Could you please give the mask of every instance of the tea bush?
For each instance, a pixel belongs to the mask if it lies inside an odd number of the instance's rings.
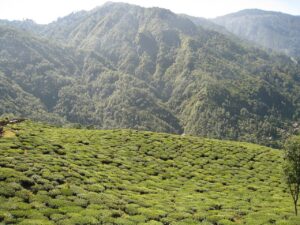
[[[294,216],[290,196],[282,180],[281,164],[283,155],[281,151],[252,144],[199,138],[195,137],[136,131],[132,130],[90,130],[52,127],[44,124],[27,121],[19,124],[10,125],[5,127],[18,135],[0,138],[0,224],[55,224],[59,225],[74,224],[88,224],[129,225],[135,224],[162,225],[185,225],[202,224],[207,225],[258,224],[281,224],[300,225],[300,219]]]

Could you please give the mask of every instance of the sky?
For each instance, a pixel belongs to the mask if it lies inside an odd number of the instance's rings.
[[[300,15],[300,0],[123,0],[125,1],[119,0],[118,2],[125,2],[146,7],[152,7],[154,6],[169,9],[176,13],[182,13],[199,17],[212,18],[245,9],[250,8],[255,8],[273,11],[279,11],[294,15]],[[71,13],[82,10],[90,10],[107,2],[106,0],[0,0],[0,19],[17,20],[31,19],[40,24],[46,24]]]

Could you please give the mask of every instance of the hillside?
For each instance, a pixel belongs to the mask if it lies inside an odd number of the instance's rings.
[[[282,181],[281,167],[282,155],[281,151],[246,143],[223,141],[186,136],[128,130],[93,130],[58,128],[44,124],[27,121],[21,123],[5,126],[4,137],[0,138],[0,224],[46,224],[110,224],[119,225],[150,224],[154,225],[165,224],[197,224],[214,225],[245,224],[249,225],[268,224],[282,224],[296,225],[300,223],[299,218],[293,216],[293,206],[289,195]]]
[[[282,52],[289,55],[299,57],[300,55],[300,16],[294,16],[278,12],[265,11],[256,9],[249,9],[219,17],[212,21],[224,27],[231,32],[240,37],[247,40],[252,41],[266,48]]]
[[[276,147],[280,147],[284,138],[298,130],[299,118],[300,81],[299,77],[300,65],[285,55],[272,55],[216,31],[197,25],[185,16],[177,15],[166,9],[141,7],[122,3],[112,3],[87,11],[81,11],[59,19],[51,24],[38,26],[31,21],[15,22],[2,21],[0,36],[2,45],[1,50],[0,70],[5,78],[11,82],[10,93],[15,91],[24,93],[24,102],[31,102],[20,107],[11,95],[0,96],[0,101],[11,106],[7,108],[0,105],[0,114],[13,113],[19,116],[27,116],[32,112],[31,118],[47,120],[61,124],[74,123],[106,129],[113,128],[127,128],[179,134],[183,133],[215,138],[248,141]]]
[[[0,78],[1,82],[0,87],[1,96],[0,115],[7,113],[13,113],[17,115],[21,114],[23,116],[56,122],[62,121],[63,119],[51,112],[58,97],[58,91],[64,86],[71,83],[74,78],[74,74],[77,69],[76,62],[71,53],[67,50],[58,45],[43,39],[37,37],[29,33],[5,26],[0,26]]]
[[[208,30],[212,30],[234,38],[235,36],[230,32],[223,26],[219,25],[210,19],[206,19],[206,18],[190,16],[185,14],[182,14],[182,16],[187,18],[192,21],[195,25],[199,26]]]

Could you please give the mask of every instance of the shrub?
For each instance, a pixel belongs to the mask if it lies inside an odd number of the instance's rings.
[[[136,204],[128,204],[127,206],[126,204],[124,211],[125,209],[125,212],[129,215],[134,215],[138,214],[139,210],[138,212],[138,209],[140,206]]]
[[[138,211],[140,214],[146,216],[148,219],[153,220],[159,220],[163,217],[166,216],[167,213],[166,212],[162,210],[158,210],[150,208],[139,208]]]
[[[136,224],[132,221],[128,219],[124,218],[119,217],[121,218],[117,218],[113,220],[113,223],[116,225],[134,225]]]
[[[60,207],[59,210],[62,214],[77,213],[81,211],[82,209],[81,207],[77,206],[63,206],[65,207]]]
[[[18,224],[21,225],[54,225],[54,223],[48,220],[44,219],[40,220],[42,219],[26,219],[24,220]]]
[[[88,185],[87,188],[88,191],[96,192],[99,193],[104,191],[106,189],[100,184],[91,184],[93,185]]]
[[[60,129],[39,124],[22,126],[18,124],[20,135],[13,140],[0,139],[0,224],[17,224],[21,222],[51,221],[57,225],[94,224],[114,225],[119,224],[161,224],[180,225],[184,224],[231,225],[233,218],[242,224],[269,224],[286,222],[290,225],[299,225],[299,219],[291,216],[290,198],[287,191],[282,192],[284,185],[281,179],[281,168],[277,166],[282,162],[282,152],[254,145],[203,139],[192,137],[180,137],[148,132],[145,139],[145,132],[123,131],[95,131]],[[14,148],[20,142],[27,142],[34,147],[33,151],[24,152]],[[67,154],[62,156],[53,152],[53,148],[62,148]],[[51,149],[50,155],[43,154],[43,147]],[[87,141],[89,145],[77,143],[81,140]],[[101,163],[103,159],[110,159],[110,162]],[[53,146],[53,142],[64,147]],[[254,170],[249,170],[249,165],[253,166]]]
[[[67,217],[65,215],[54,213],[56,214],[52,214],[50,217],[51,220],[55,222],[57,222],[57,221],[65,219]]]

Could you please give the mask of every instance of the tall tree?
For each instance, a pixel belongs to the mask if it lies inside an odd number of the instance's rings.
[[[285,179],[289,188],[291,196],[292,196],[294,205],[295,212],[296,216],[298,214],[297,203],[299,198],[300,182],[300,137],[296,136],[293,136],[286,141],[285,148],[285,160],[284,169]]]

